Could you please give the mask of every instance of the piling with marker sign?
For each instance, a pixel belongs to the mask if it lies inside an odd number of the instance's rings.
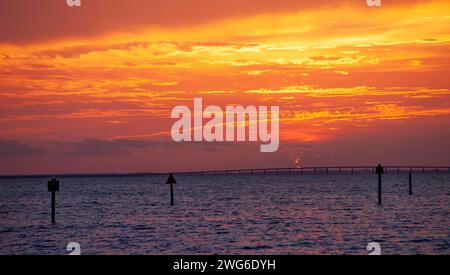
[[[56,222],[56,197],[55,199],[56,192],[60,190],[60,185],[58,179],[57,181],[54,177],[49,181],[48,182],[48,191],[51,192],[51,222],[54,223]]]
[[[381,192],[381,176],[384,172],[384,168],[383,168],[380,163],[376,168],[376,174],[378,174],[378,204],[381,205],[382,203]]]
[[[176,181],[172,173],[169,176],[169,177],[166,183],[170,185],[170,190],[171,202],[171,206],[175,205],[174,204],[174,200],[173,185],[174,184],[176,183]]]

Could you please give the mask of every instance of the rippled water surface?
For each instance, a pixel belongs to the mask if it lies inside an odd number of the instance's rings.
[[[366,247],[369,242],[380,242],[382,254],[450,254],[450,174],[414,175],[414,196],[408,195],[408,174],[391,174],[383,177],[383,207],[377,206],[377,177],[372,175],[258,175],[176,176],[175,195],[175,206],[170,207],[169,186],[164,183],[167,177],[159,176],[108,177],[71,177],[61,178],[61,191],[57,193],[57,224],[50,225],[50,196],[45,178],[0,178],[0,254],[67,254],[65,247],[70,242],[80,242],[82,254],[314,254],[367,254]]]

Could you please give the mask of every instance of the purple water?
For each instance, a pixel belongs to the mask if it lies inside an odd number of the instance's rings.
[[[260,175],[176,176],[175,195],[175,206],[170,207],[169,185],[164,184],[167,176],[99,177],[73,177],[61,178],[61,191],[57,193],[57,224],[50,225],[50,194],[47,190],[47,178],[0,178],[0,254],[67,254],[66,247],[69,242],[79,242],[82,254],[331,254],[368,254],[366,247],[369,242],[379,242],[382,254],[450,254],[450,174],[413,175],[413,196],[408,195],[408,174],[392,174],[383,176],[383,207],[377,206],[377,179],[375,175],[355,175]]]

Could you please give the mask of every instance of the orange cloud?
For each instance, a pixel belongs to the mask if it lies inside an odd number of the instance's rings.
[[[134,5],[120,1],[109,1],[101,18],[106,17],[104,26],[94,20],[101,2],[90,3],[74,14],[61,5],[50,6],[44,13],[56,11],[54,18],[29,21],[14,3],[26,3],[22,0],[8,2],[0,14],[2,26],[11,26],[0,31],[0,139],[30,140],[30,133],[42,140],[51,139],[73,140],[92,139],[112,140],[121,137],[134,137],[140,139],[160,139],[169,137],[171,107],[181,104],[190,104],[195,96],[202,96],[208,104],[279,105],[281,110],[281,139],[299,142],[327,141],[356,132],[372,131],[383,134],[378,125],[400,122],[414,123],[423,119],[447,121],[450,111],[450,89],[448,80],[450,59],[450,5],[448,1],[392,1],[376,9],[367,8],[364,1],[274,1],[257,1],[258,5],[236,1],[190,1],[192,14],[186,15],[186,1],[176,7],[165,1],[135,1]],[[62,16],[69,16],[69,25],[59,24]],[[153,13],[160,8],[162,15],[149,16],[142,11]],[[130,9],[128,15],[122,13],[124,5]],[[26,9],[38,4],[33,1]],[[35,28],[31,28],[31,22],[37,22]],[[12,13],[19,19],[14,23]],[[422,127],[415,127],[418,134]]]

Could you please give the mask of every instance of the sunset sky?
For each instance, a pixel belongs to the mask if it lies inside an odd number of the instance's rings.
[[[296,0],[160,0],[82,0],[82,8],[69,8],[64,0],[4,0],[0,5],[0,174],[154,172],[240,168],[293,167],[297,158],[303,166],[352,165],[450,165],[450,0],[384,0],[381,7],[369,8],[364,0],[343,1],[333,0],[304,1]],[[230,104],[280,106],[280,149],[275,153],[261,153],[257,143],[174,143],[170,136],[172,108],[178,105],[193,106],[193,97],[202,97],[204,105],[226,106]]]

